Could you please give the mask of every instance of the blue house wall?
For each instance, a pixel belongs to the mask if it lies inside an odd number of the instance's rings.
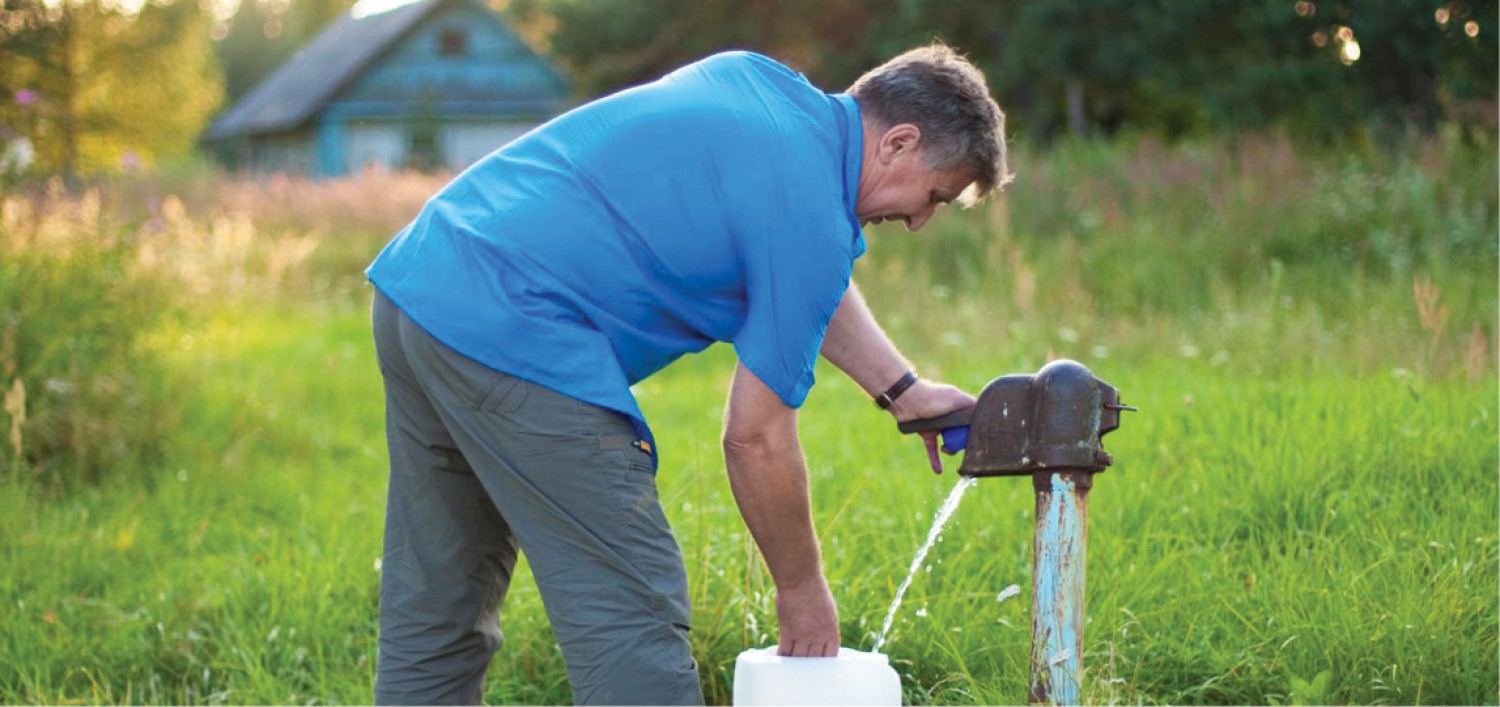
[[[468,113],[490,114],[500,107],[507,112],[537,117],[548,114],[568,90],[554,71],[484,10],[465,0],[450,2],[389,50],[329,105],[329,110],[369,116],[405,112],[414,102],[429,101],[431,108],[449,115]],[[443,32],[464,32],[467,51],[454,57],[439,51]]]
[[[462,126],[498,122],[522,128],[542,122],[555,113],[568,90],[556,72],[482,8],[467,0],[450,0],[388,50],[321,111],[317,121],[317,168],[320,175],[338,176],[363,167],[350,161],[349,146],[352,132],[382,124],[399,127],[406,137],[404,166],[459,168],[479,155],[468,155],[456,161],[441,148],[449,131],[465,130]],[[444,35],[462,37],[460,51],[443,52]],[[432,152],[425,160],[412,158],[419,144]]]
[[[420,0],[360,16],[360,3],[213,125],[204,138],[235,159],[230,162],[253,169],[305,171],[320,176],[340,176],[374,164],[392,168],[461,168],[566,108],[570,91],[558,72],[514,35],[498,16],[475,0]]]

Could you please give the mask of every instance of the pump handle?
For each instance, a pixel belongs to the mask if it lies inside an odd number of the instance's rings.
[[[913,420],[898,423],[898,428],[901,433],[908,434],[931,430],[942,430],[947,428],[970,425],[972,408],[953,412],[938,417]]]

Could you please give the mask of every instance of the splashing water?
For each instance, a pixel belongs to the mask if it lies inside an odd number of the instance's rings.
[[[918,551],[903,582],[899,587],[872,652],[878,652],[892,627],[895,616],[902,602],[905,593],[909,587],[928,553],[939,537],[942,529],[959,504],[966,490],[977,481],[978,477],[964,477],[955,486],[939,510],[925,542]]]

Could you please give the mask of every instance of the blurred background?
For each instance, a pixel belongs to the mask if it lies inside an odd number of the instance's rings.
[[[963,50],[985,70],[1015,132],[1029,141],[1087,135],[1148,134],[1170,139],[1214,134],[1272,131],[1319,142],[1381,141],[1447,127],[1488,136],[1496,128],[1497,32],[1495,2],[1282,0],[1173,2],[1117,0],[988,1],[984,0],[753,0],[725,3],[684,0],[492,0],[488,5],[522,41],[563,74],[567,101],[580,101],[647,80],[716,50],[744,47],[777,57],[828,90],[840,90],[864,70],[909,47],[939,38]],[[6,0],[0,15],[0,142],[7,146],[0,172],[8,176],[126,172],[190,160],[213,116],[231,107],[351,8],[348,0]],[[389,39],[367,32],[346,40],[351,52]],[[396,167],[428,168],[442,163],[415,157]]]
[[[1033,371],[1057,356],[1081,360],[1143,409],[1105,442],[1117,461],[1091,493],[1086,699],[1097,704],[1494,704],[1500,700],[1500,549],[1496,353],[1500,282],[1500,172],[1497,168],[1497,3],[1432,0],[742,0],[360,0],[0,0],[0,566],[0,703],[365,703],[370,701],[386,472],[380,381],[369,336],[366,264],[458,169],[554,114],[724,48],[754,49],[782,60],[831,92],[900,51],[941,39],[979,63],[1008,116],[1014,186],[970,211],[946,210],[919,234],[876,225],[854,275],[882,324],[924,375],[976,391],[997,374]],[[1005,585],[1028,587],[1031,486],[999,480],[977,484],[908,599],[888,647],[910,704],[1025,703],[1029,593],[1006,603]],[[900,436],[851,383],[824,365],[800,423],[823,550],[848,646],[866,648],[953,477],[927,474],[921,447]],[[710,703],[727,702],[735,654],[775,640],[774,592],[727,491],[717,439],[733,353],[717,346],[635,387],[662,449],[661,499],[685,550],[695,611],[694,648]],[[505,610],[506,646],[490,672],[490,703],[569,703],[563,665],[523,558]]]

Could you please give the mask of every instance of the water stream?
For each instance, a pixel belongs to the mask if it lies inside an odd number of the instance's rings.
[[[925,542],[918,551],[911,565],[907,576],[898,589],[872,652],[879,652],[893,624],[895,616],[902,602],[905,593],[912,582],[928,553],[939,537],[944,526],[959,504],[966,490],[977,481],[978,477],[966,476],[957,483],[939,510]]]

